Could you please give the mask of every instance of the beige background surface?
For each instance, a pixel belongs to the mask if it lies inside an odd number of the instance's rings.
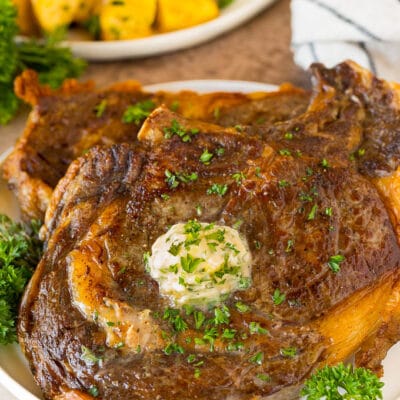
[[[256,81],[277,84],[287,81],[303,86],[308,84],[307,74],[294,65],[290,48],[290,17],[289,0],[280,0],[270,8],[240,28],[203,45],[187,50],[162,56],[140,60],[95,64],[90,65],[82,80],[93,79],[101,86],[106,86],[114,82],[129,79],[135,79],[145,84],[155,83],[179,80],[204,79],[227,79]],[[4,151],[12,145],[21,133],[28,113],[28,108],[25,108],[15,120],[6,127],[0,127],[0,152]],[[0,400],[16,400],[4,388],[0,387]]]

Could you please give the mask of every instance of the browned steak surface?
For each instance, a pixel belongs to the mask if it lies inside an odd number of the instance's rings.
[[[62,387],[89,392],[94,386],[102,399],[156,399],[165,400],[252,399],[256,396],[268,396],[302,382],[317,365],[326,359],[332,338],[321,334],[318,323],[327,319],[331,311],[341,307],[360,291],[371,291],[383,283],[390,286],[400,268],[400,250],[386,207],[372,183],[359,173],[352,162],[339,154],[329,156],[329,165],[322,163],[318,154],[287,155],[276,150],[278,143],[229,129],[187,120],[161,107],[149,117],[140,135],[140,142],[93,149],[72,164],[56,189],[46,217],[46,252],[25,295],[21,310],[19,330],[20,342],[29,360],[36,379],[48,399],[60,393]],[[187,327],[180,330],[165,317],[169,304],[159,292],[158,284],[146,271],[143,257],[158,237],[173,224],[195,220],[233,227],[247,240],[252,257],[251,285],[247,290],[234,292],[226,301],[223,322],[215,323],[216,310],[204,311],[206,322],[198,327],[193,311],[178,310]],[[153,340],[138,348],[123,344],[111,347],[107,345],[105,329],[99,326],[100,315],[89,317],[78,310],[72,298],[74,291],[71,269],[81,259],[84,272],[83,284],[90,281],[88,299],[97,303],[117,301],[136,315],[150,309],[148,323],[139,325],[140,335],[153,334]],[[226,192],[220,195],[209,191],[213,184],[226,185]],[[199,162],[205,148],[214,156],[209,163]],[[331,257],[342,256],[339,268],[333,267]],[[236,309],[237,302],[250,308],[244,312]],[[123,335],[124,321],[114,331]],[[178,185],[173,184],[167,171],[175,175]],[[304,132],[303,141],[310,140]],[[373,332],[366,330],[365,337]]]
[[[26,101],[30,102],[34,107],[23,135],[16,146],[15,150],[5,163],[4,175],[20,202],[25,217],[42,219],[53,189],[64,174],[72,161],[96,145],[110,145],[116,143],[133,143],[144,119],[157,105],[165,104],[187,117],[216,122],[224,126],[233,126],[239,124],[263,124],[287,119],[299,114],[305,110],[309,99],[309,93],[286,85],[279,91],[269,94],[245,95],[237,93],[216,93],[209,95],[201,95],[191,92],[183,92],[175,94],[161,92],[153,94],[144,92],[138,83],[130,82],[117,85],[105,90],[96,90],[92,87],[74,82],[67,83],[61,90],[53,92],[39,86],[35,75],[28,71],[17,80],[17,93]],[[137,108],[133,110],[132,119],[126,117],[127,109],[136,105],[145,112],[137,114]]]

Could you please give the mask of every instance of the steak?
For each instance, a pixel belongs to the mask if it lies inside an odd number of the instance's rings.
[[[164,104],[187,117],[218,123],[224,126],[257,123],[261,125],[286,119],[304,112],[309,99],[309,93],[285,84],[277,92],[248,95],[236,93],[215,93],[208,95],[201,95],[191,92],[182,92],[175,94],[163,92],[153,93],[145,93],[138,83],[132,81],[116,85],[104,90],[96,90],[91,83],[81,84],[73,80],[67,81],[60,90],[53,91],[39,85],[36,74],[32,71],[25,71],[16,81],[16,92],[19,97],[33,106],[25,132],[6,161],[3,168],[5,178],[19,201],[23,216],[29,220],[33,218],[42,220],[52,192],[57,183],[64,175],[71,162],[96,145],[110,145],[115,143],[134,142],[146,113],[130,122],[124,121],[124,115],[128,107],[147,102],[147,113],[160,104]]]
[[[18,331],[20,343],[46,399],[89,398],[147,400],[289,399],[298,397],[299,386],[318,367],[343,361],[356,352],[356,364],[381,372],[380,362],[391,345],[400,339],[400,254],[398,225],[399,151],[395,87],[377,79],[349,61],[330,70],[318,65],[313,68],[316,78],[312,102],[305,114],[266,126],[231,128],[189,119],[162,106],[153,111],[141,128],[136,142],[94,147],[70,165],[53,193],[42,230],[46,243],[45,253],[25,293],[21,306]],[[156,240],[176,224],[184,223],[191,241],[177,246],[194,246],[201,221],[208,230],[217,225],[236,230],[245,241],[251,256],[251,279],[221,302],[204,307],[171,307],[171,299],[161,294],[159,283],[149,274],[148,261]],[[230,271],[227,260],[216,275],[221,282]],[[226,244],[234,252],[235,246]]]

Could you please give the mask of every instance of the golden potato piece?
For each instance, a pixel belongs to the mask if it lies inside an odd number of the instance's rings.
[[[23,34],[34,34],[36,31],[36,22],[34,17],[32,8],[30,0],[13,0],[14,5],[17,7],[18,13],[17,23],[20,31]]]
[[[98,6],[99,2],[98,0],[81,0],[79,3],[76,13],[74,17],[74,21],[78,22],[82,22],[85,21],[91,17],[96,7]]]
[[[100,22],[102,39],[107,40],[119,40],[135,38],[147,36],[152,33],[152,25],[155,20],[157,8],[157,0],[116,0],[109,1],[101,8],[100,15]]]
[[[200,24],[215,18],[219,15],[219,9],[215,0],[159,0],[159,8],[157,18],[157,25],[159,30],[163,32],[177,30]]]
[[[41,28],[45,31],[50,32],[61,26],[68,25],[73,21],[82,0],[32,0],[33,10]]]

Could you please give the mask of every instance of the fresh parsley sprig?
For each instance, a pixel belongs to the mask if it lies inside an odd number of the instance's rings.
[[[15,324],[17,316],[19,302],[24,289],[34,270],[41,256],[42,250],[42,244],[38,237],[39,223],[34,221],[29,225],[25,225],[18,223],[14,223],[11,219],[4,215],[0,215],[0,344],[5,345],[16,341],[17,337]]]
[[[66,78],[78,77],[84,70],[87,64],[82,60],[78,59],[73,56],[69,48],[59,46],[59,43],[62,38],[59,31],[48,37],[42,41],[33,40],[16,42],[15,38],[18,32],[18,28],[16,20],[18,11],[11,0],[0,0],[0,115],[0,124],[5,125],[13,118],[19,107],[20,102],[14,93],[13,86],[13,82],[16,76],[26,69],[32,69],[38,72],[40,82],[48,85],[53,88],[59,87]]]
[[[324,398],[332,400],[339,400],[343,399],[348,400],[371,400],[382,399],[382,391],[383,383],[379,381],[378,377],[370,371],[364,368],[355,368],[350,365],[346,366],[341,363],[335,366],[327,366],[316,372],[305,384],[300,395],[309,400],[318,400]]]

